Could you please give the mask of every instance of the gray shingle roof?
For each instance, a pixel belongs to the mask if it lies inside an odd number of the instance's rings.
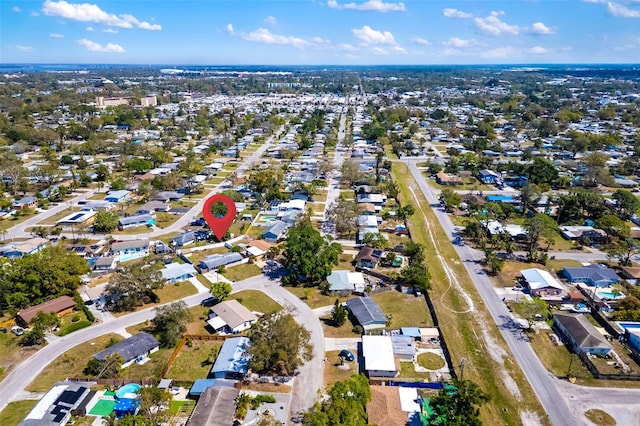
[[[125,363],[147,353],[151,350],[159,346],[159,342],[151,335],[145,332],[141,332],[137,334],[113,345],[94,355],[94,357],[100,361],[104,360],[109,355],[113,353],[117,353],[123,356]]]
[[[358,297],[360,298],[350,299],[345,302],[348,308],[354,316],[360,325],[365,326],[373,324],[386,324],[387,318],[385,314],[373,299],[368,297]]]

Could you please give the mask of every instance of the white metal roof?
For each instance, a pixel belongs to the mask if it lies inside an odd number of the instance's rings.
[[[365,370],[388,371],[397,371],[394,358],[392,341],[390,336],[384,336],[362,335],[362,345],[365,362]]]

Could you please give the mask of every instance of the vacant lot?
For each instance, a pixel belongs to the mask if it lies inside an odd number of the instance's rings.
[[[9,403],[0,413],[0,426],[14,426],[19,424],[33,408],[37,404],[38,400],[27,400],[23,401],[18,401]]]
[[[326,306],[333,305],[337,298],[341,303],[356,296],[345,296],[325,295],[321,294],[317,287],[286,287],[286,289],[298,297],[313,309]]]
[[[256,290],[244,290],[239,292],[231,294],[227,299],[234,299],[252,311],[260,312],[266,314],[282,310],[282,306],[280,305],[263,292]]]
[[[184,345],[175,361],[167,372],[167,376],[178,381],[194,381],[201,378],[207,378],[210,370],[216,358],[223,341],[207,341],[193,340],[191,347]]]
[[[411,294],[402,293],[392,290],[373,295],[372,297],[378,304],[384,313],[388,315],[390,319],[389,326],[394,328],[411,326],[418,327],[429,327],[433,326],[433,322],[430,316],[424,296],[417,297]]]
[[[246,263],[242,264],[228,268],[223,275],[228,279],[235,282],[244,280],[253,277],[257,276],[262,274],[262,270],[254,264]]]
[[[353,375],[359,373],[359,369],[358,358],[351,362],[345,360],[342,366],[340,364],[340,359],[338,356],[339,351],[328,351],[325,353],[326,359],[324,362],[324,383],[327,387],[338,381],[342,381],[346,380]]]

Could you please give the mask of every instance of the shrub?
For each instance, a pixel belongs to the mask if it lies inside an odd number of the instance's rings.
[[[363,334],[363,330],[362,326],[358,325],[357,325],[351,330],[355,333],[361,335]]]
[[[258,394],[256,397],[252,398],[251,403],[250,401],[250,406],[252,410],[256,410],[264,403],[275,403],[276,401],[275,397],[273,395],[263,394]]]
[[[93,324],[89,321],[85,320],[73,323],[60,330],[61,331],[57,335],[61,337],[69,334],[75,331],[91,326]]]
[[[80,321],[80,315],[76,314],[72,316],[71,321],[73,323],[78,323],[76,322]]]

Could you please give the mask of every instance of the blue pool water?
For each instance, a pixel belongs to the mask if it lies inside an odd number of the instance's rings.
[[[626,330],[627,329],[640,329],[640,322],[617,322],[618,325],[622,328]]]
[[[615,294],[611,292],[603,292],[601,291],[596,294],[602,298],[612,299],[623,298],[625,294],[621,293]]]
[[[128,384],[123,386],[116,392],[116,396],[118,399],[129,393],[137,393],[141,387],[139,384],[133,383],[132,384]]]
[[[274,216],[261,216],[260,219],[262,221],[271,221],[276,219],[276,217]]]
[[[504,201],[502,202],[513,201],[514,199],[514,197],[510,195],[488,195],[487,198],[488,201]]]

